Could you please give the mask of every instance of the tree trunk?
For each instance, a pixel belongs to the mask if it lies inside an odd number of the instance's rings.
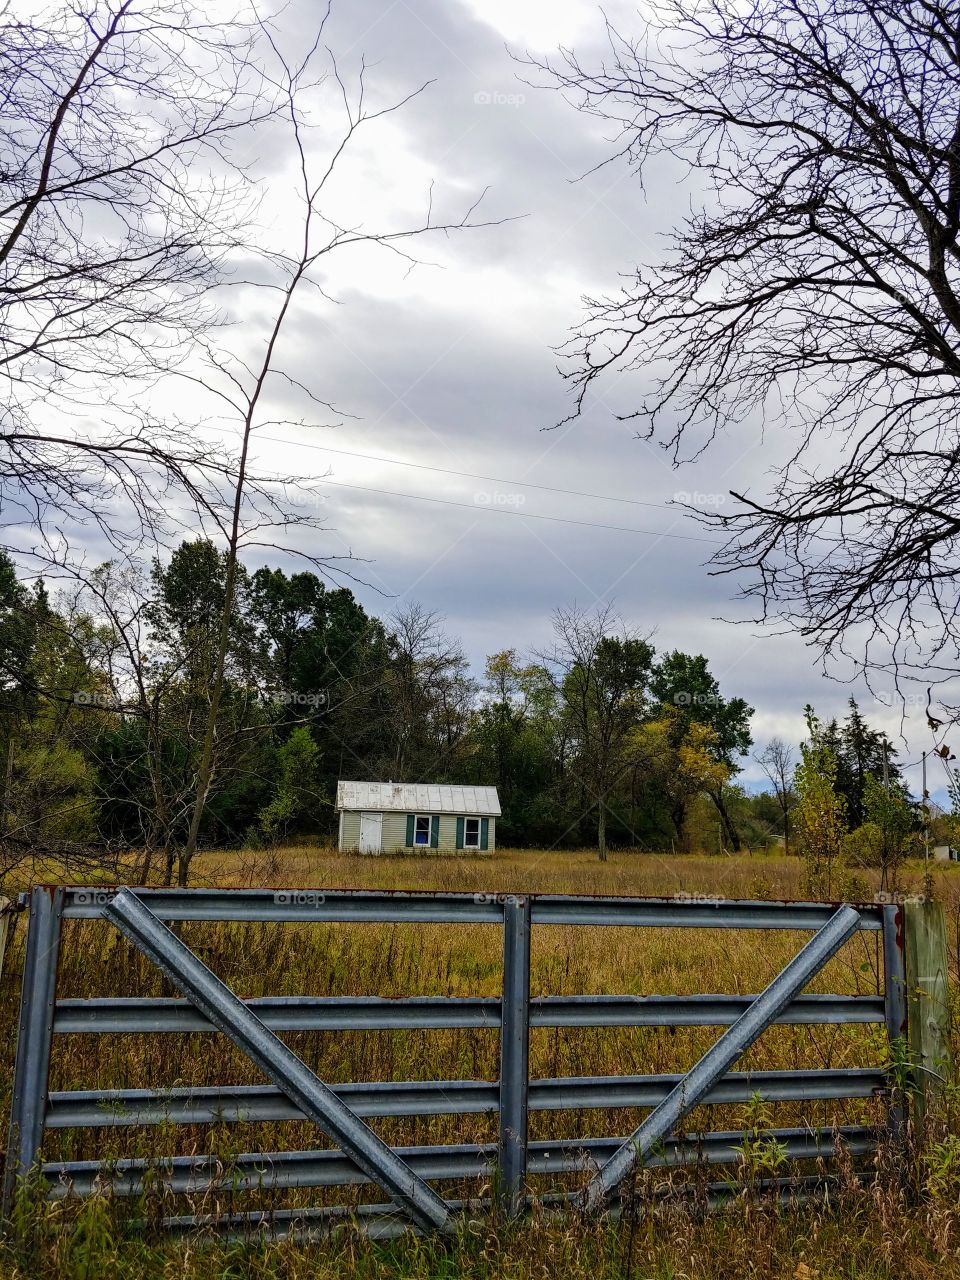
[[[0,817],[0,830],[6,832],[10,825],[9,821],[11,808],[13,779],[16,719],[11,724],[8,737],[4,778],[2,810]]]
[[[716,806],[732,849],[736,853],[741,852],[742,848],[740,837],[733,824],[723,798],[722,788],[709,793]]]
[[[137,874],[137,881],[141,884],[147,884],[148,882],[153,860],[154,848],[152,837],[149,837],[144,849],[143,862]]]
[[[598,835],[598,844],[599,860],[603,862],[607,861],[606,822],[606,818],[605,799],[601,797],[599,808],[597,837]]]
[[[675,826],[677,845],[682,854],[689,853],[689,843],[685,828],[687,805],[681,801],[676,801],[671,806],[671,819]]]
[[[179,887],[187,887],[189,883],[189,871],[196,848],[195,843],[191,849],[184,848],[181,852],[177,860],[177,882]],[[206,787],[203,792],[204,798],[206,795]]]

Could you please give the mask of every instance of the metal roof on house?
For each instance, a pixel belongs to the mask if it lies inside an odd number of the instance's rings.
[[[410,813],[438,814],[443,813],[500,817],[501,810],[496,787],[430,784],[381,783],[357,781],[339,781],[337,788],[337,810],[399,811]]]

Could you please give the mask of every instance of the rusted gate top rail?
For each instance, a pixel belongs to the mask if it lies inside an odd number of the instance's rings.
[[[889,1096],[883,1067],[743,1072],[730,1070],[744,1040],[771,1025],[884,1025],[891,1040],[905,1034],[902,911],[896,906],[655,898],[262,889],[246,890],[44,887],[20,898],[29,918],[4,1197],[7,1214],[18,1179],[35,1170],[43,1174],[52,1198],[90,1194],[108,1183],[118,1195],[138,1195],[149,1169],[151,1182],[179,1195],[226,1186],[239,1190],[381,1183],[395,1199],[395,1205],[269,1211],[278,1234],[314,1224],[342,1222],[353,1213],[377,1231],[443,1228],[463,1205],[439,1195],[429,1183],[496,1176],[502,1208],[520,1213],[532,1177],[577,1174],[632,1163],[630,1139],[611,1137],[528,1143],[529,1111],[643,1108],[672,1128],[677,1121],[665,1105],[685,1093],[685,1074],[531,1079],[528,1064],[529,1030],[538,1027],[718,1027],[724,1050],[713,1048],[695,1071],[701,1106],[743,1103],[758,1095],[772,1103]],[[497,997],[353,997],[281,996],[239,1000],[166,926],[166,922],[219,921],[490,924],[503,931],[503,992]],[[754,994],[530,996],[531,930],[540,925],[787,930],[813,933],[805,965],[787,965],[794,979],[774,982],[785,996],[759,1004]],[[47,1092],[47,1076],[53,1035],[156,1034],[224,1032],[271,1071],[270,1044],[287,1052],[285,1071],[266,1084]],[[276,1032],[382,1030],[489,1027],[501,1037],[500,1080],[361,1081],[325,1086],[276,1038]],[[43,1130],[312,1120],[326,1130],[331,1116],[356,1154],[341,1150],[252,1152],[223,1164],[209,1157],[43,1162],[40,1157]],[[56,1000],[56,978],[62,919],[113,921],[185,994],[159,999],[111,996]],[[384,1148],[363,1117],[498,1114],[497,1144]],[[855,931],[882,932],[885,990],[882,995],[806,994],[800,988]],[[734,1162],[744,1133],[710,1133],[655,1141],[644,1162],[653,1167]],[[829,1159],[835,1152],[834,1136],[809,1128],[771,1131],[791,1160]],[[875,1150],[877,1130],[856,1124],[840,1130],[846,1149],[856,1157]],[[594,1181],[593,1205],[616,1212],[620,1178]],[[262,1212],[232,1214],[227,1229],[263,1229]],[[172,1231],[205,1225],[200,1218],[177,1214],[167,1221]],[[569,1204],[575,1192],[539,1196],[540,1203]],[[897,1110],[891,1107],[889,1128],[897,1129]]]
[[[540,894],[532,895],[353,890],[136,888],[136,895],[160,920],[227,920],[255,922],[338,922],[472,924],[503,924],[504,908],[512,902],[529,902],[532,925],[600,925],[641,927],[815,930],[826,924],[840,904],[812,902],[704,899],[681,895],[671,898],[626,898]],[[63,918],[107,919],[107,909],[117,890],[109,887],[64,889]],[[875,931],[883,929],[883,905],[856,904],[862,930]]]

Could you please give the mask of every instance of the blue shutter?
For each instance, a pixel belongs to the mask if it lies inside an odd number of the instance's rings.
[[[483,817],[480,822],[480,849],[484,851],[488,850],[489,818]]]
[[[405,841],[406,847],[411,848],[414,846],[415,815],[409,813],[406,817],[406,837]]]
[[[439,830],[440,820],[438,815],[431,816],[431,835],[430,842],[431,848],[438,848],[439,842]]]
[[[456,848],[461,851],[464,847],[464,830],[465,818],[459,815],[456,820]]]

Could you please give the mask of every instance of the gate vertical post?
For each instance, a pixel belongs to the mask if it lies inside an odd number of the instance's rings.
[[[892,1059],[905,1067],[907,1042],[907,1007],[905,963],[904,925],[905,913],[901,905],[885,905],[883,909],[882,932],[884,964],[884,998],[886,1030]],[[888,1130],[894,1143],[901,1145],[905,1138],[906,1114],[903,1081],[895,1081],[888,1119]]]
[[[504,902],[503,979],[501,1014],[499,1125],[498,1165],[501,1209],[509,1217],[516,1217],[523,1207],[527,1160],[530,999],[531,906],[530,896],[509,895]]]
[[[64,893],[62,888],[34,887],[30,894],[29,917],[22,982],[12,1100],[3,1189],[2,1216],[8,1218],[19,1181],[31,1173],[37,1161],[41,1147],[47,1102],[48,1080]]]
[[[952,1080],[952,1068],[950,1036],[950,1002],[948,953],[943,909],[940,903],[929,899],[904,903],[906,987],[908,1003],[908,1035],[912,1059],[917,1075],[917,1088],[914,1093],[916,1119],[920,1122],[937,1102],[946,1084]]]

